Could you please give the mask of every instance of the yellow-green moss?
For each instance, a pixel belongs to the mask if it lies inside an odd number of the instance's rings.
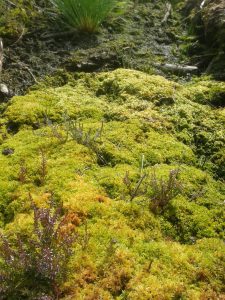
[[[71,263],[70,277],[62,288],[68,296],[64,299],[95,299],[99,297],[106,299],[147,299],[151,298],[170,299],[175,298],[184,299],[219,298],[223,293],[222,272],[221,263],[224,258],[223,232],[224,228],[223,213],[224,190],[222,182],[213,179],[212,174],[207,171],[209,162],[204,162],[205,146],[211,147],[212,160],[210,162],[214,166],[222,160],[223,130],[223,113],[207,105],[202,105],[194,98],[199,89],[189,86],[182,86],[158,76],[150,76],[140,72],[129,70],[118,70],[111,72],[91,75],[82,74],[69,79],[63,84],[57,87],[54,80],[48,81],[47,85],[40,85],[26,95],[14,97],[10,102],[1,121],[0,162],[0,225],[8,232],[14,233],[20,231],[29,234],[31,223],[29,192],[38,205],[45,205],[50,192],[54,192],[54,198],[63,202],[65,211],[77,214],[81,220],[77,229],[80,241],[75,244],[75,253]],[[177,196],[172,198],[160,215],[154,214],[149,207],[152,189],[150,181],[151,175],[155,174],[160,183],[161,178],[168,181],[169,171],[179,169],[179,181],[182,187]],[[66,125],[64,113],[72,120],[79,120],[83,125],[83,131],[87,134],[91,128],[94,133],[104,122],[102,134],[92,143],[83,143],[77,139],[67,138]],[[146,190],[131,201],[124,179],[127,173],[135,188],[142,174],[149,174]],[[7,155],[1,154],[7,149],[13,149],[14,153]],[[63,138],[58,138],[54,130],[58,130]],[[50,121],[57,127],[52,127],[46,124]],[[45,172],[44,176],[41,171],[44,162]],[[199,145],[192,142],[198,137]],[[25,177],[20,176],[25,167]]]
[[[225,101],[224,99],[225,95],[225,83],[223,82],[219,82],[208,79],[203,79],[201,80],[197,80],[196,82],[192,82],[191,84],[186,85],[186,89],[185,93],[187,97],[191,100],[201,104],[210,105],[217,107],[224,107]]]

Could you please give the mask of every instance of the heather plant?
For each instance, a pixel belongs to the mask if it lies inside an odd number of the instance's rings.
[[[97,30],[99,26],[106,17],[117,7],[122,5],[123,3],[122,1],[114,0],[106,0],[108,1],[102,0],[52,0],[53,4],[55,4],[66,20],[70,26],[74,27],[81,31],[89,32],[93,32]]]
[[[18,174],[18,179],[21,184],[24,184],[26,182],[27,178],[27,169],[26,164],[24,159],[23,158],[20,162],[20,168]]]
[[[142,188],[143,186],[144,181],[147,175],[145,174],[141,175],[137,181],[133,183],[130,177],[129,172],[126,172],[126,173],[123,179],[123,183],[125,184],[127,191],[128,194],[130,199],[128,200],[131,202],[137,197],[146,193],[146,189],[144,187],[144,189]]]
[[[32,208],[34,216],[34,222],[33,231],[31,237],[25,236],[18,234],[14,237],[9,238],[2,233],[0,235],[0,262],[1,266],[0,277],[0,291],[1,299],[58,299],[60,292],[59,286],[68,277],[68,265],[70,257],[73,253],[72,246],[76,238],[76,234],[72,224],[67,224],[67,218],[62,216],[62,206],[58,205],[51,195],[48,208],[40,208],[35,204],[30,196],[32,203]]]
[[[102,121],[100,126],[98,129],[94,129],[90,128],[87,130],[85,130],[84,125],[78,121],[70,119],[68,116],[64,116],[64,129],[66,133],[66,141],[69,137],[74,140],[79,144],[81,144],[87,147],[95,153],[98,159],[100,165],[101,164],[106,164],[106,161],[103,154],[101,149],[99,147],[99,142],[101,142],[101,139],[103,131],[104,124]]]
[[[74,121],[69,118],[67,118],[64,123],[66,134],[67,132],[67,136],[69,136],[78,143],[86,146],[90,148],[93,148],[95,143],[97,142],[97,140],[101,139],[102,134],[103,130],[104,123],[102,121],[100,128],[96,130],[92,130],[91,128],[87,130],[84,129],[84,125],[82,123],[75,121],[77,120]]]
[[[162,212],[165,208],[169,202],[171,200],[175,197],[182,191],[182,187],[181,183],[178,178],[179,174],[179,170],[178,169],[174,169],[169,172],[169,175],[167,180],[163,179],[162,177],[160,178],[157,177],[155,172],[151,175],[150,186],[152,192],[149,201],[149,205],[151,210],[156,213],[157,212]]]
[[[179,169],[174,169],[169,172],[168,180],[161,177],[159,179],[154,171],[151,175],[144,173],[141,169],[141,173],[137,180],[132,179],[128,171],[123,178],[123,182],[126,188],[126,191],[129,196],[129,201],[132,202],[136,198],[143,198],[143,200],[140,199],[140,202],[149,203],[149,207],[152,212],[156,213],[163,212],[168,203],[182,191],[182,185],[178,177],[179,175]]]
[[[40,166],[38,171],[39,175],[39,181],[40,185],[44,185],[46,180],[47,172],[47,160],[45,150],[42,148],[40,148]]]
[[[97,129],[93,128],[85,128],[83,123],[78,120],[74,120],[69,117],[66,112],[62,116],[62,123],[58,124],[53,122],[47,117],[45,117],[47,126],[42,129],[44,130],[37,133],[33,131],[35,135],[43,137],[53,137],[57,139],[61,143],[66,143],[69,138],[80,144],[88,148],[96,154],[99,164],[104,165],[107,163],[102,152],[99,146],[101,144],[101,140],[103,132],[104,122],[102,121],[100,125]],[[39,174],[38,183],[39,185],[43,185],[46,179],[47,171],[47,162],[44,151],[44,150],[40,148],[41,164],[38,174]]]
[[[67,114],[68,113],[64,113],[62,117],[63,117],[63,121],[62,124],[58,124],[54,123],[47,117],[45,117],[46,119],[46,124],[47,126],[50,130],[50,134],[45,132],[45,129],[43,132],[36,134],[34,130],[34,134],[42,136],[54,137],[58,139],[60,142],[65,143],[70,137],[74,140],[79,144],[81,144],[90,148],[93,148],[94,144],[96,144],[96,142],[101,140],[102,135],[103,131],[104,124],[102,121],[100,126],[98,129],[94,129],[90,128],[86,130],[83,123],[77,120],[74,120],[70,118]]]

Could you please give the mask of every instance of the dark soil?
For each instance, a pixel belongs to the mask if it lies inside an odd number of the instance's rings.
[[[181,16],[177,13],[177,9],[173,8],[169,17],[163,25],[162,22],[167,11],[167,7],[165,3],[161,2],[152,1],[149,3],[141,3],[128,7],[126,13],[115,19],[111,19],[107,20],[98,33],[89,35],[56,25],[57,20],[43,27],[37,24],[36,29],[31,28],[16,41],[13,41],[5,39],[4,66],[0,81],[6,83],[10,90],[10,96],[17,94],[24,94],[30,86],[44,78],[46,74],[50,75],[60,68],[71,71],[94,71],[111,70],[120,67],[131,68],[145,71],[145,72],[164,75],[171,77],[174,74],[169,74],[157,67],[155,67],[155,63],[160,64],[164,63],[181,64],[188,64],[188,58],[182,53],[188,40],[182,22]]]

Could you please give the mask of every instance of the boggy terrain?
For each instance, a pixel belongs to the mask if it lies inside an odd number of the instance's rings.
[[[80,33],[66,26],[59,18],[48,1],[19,1],[19,9],[7,3],[1,5],[4,13],[0,18],[0,35],[4,40],[5,49],[4,60],[4,67],[1,75],[2,81],[7,83],[12,95],[23,93],[41,77],[54,73],[59,67],[71,71],[83,71],[87,72],[109,70],[120,67],[136,69],[151,73],[172,76],[171,69],[167,70],[163,64],[178,64],[183,65],[188,64],[189,59],[186,55],[187,51],[193,38],[188,35],[180,13],[180,4],[166,5],[164,1],[128,1],[123,13],[116,17],[107,18],[97,34]],[[187,73],[178,68],[174,73],[188,78]]]
[[[224,234],[225,114],[224,107],[225,83],[206,76],[193,77],[190,81],[183,73],[175,76],[162,70],[154,70],[154,63],[159,63],[157,52],[171,63],[187,64],[189,58],[171,50],[175,46],[164,40],[160,49],[153,26],[150,30],[147,41],[140,41],[140,52],[145,42],[146,52],[138,55],[138,39],[132,42],[137,43],[130,56],[124,55],[124,65],[113,56],[104,60],[105,49],[110,50],[109,33],[99,33],[96,38],[100,39],[106,34],[103,41],[89,47],[79,45],[56,63],[57,52],[48,66],[39,72],[36,64],[30,61],[28,75],[35,74],[36,84],[28,80],[19,85],[19,80],[12,77],[14,71],[9,68],[10,62],[6,56],[6,67],[1,77],[8,76],[15,85],[18,95],[1,104],[0,129],[0,186],[1,268],[0,299],[62,299],[66,300],[115,299],[143,300],[158,299],[225,299],[224,280],[224,263],[225,257]],[[141,1],[136,9],[146,8],[146,17],[133,19],[139,24],[152,21],[165,2]],[[21,61],[23,37],[18,43],[18,61]],[[161,34],[165,38],[170,27],[165,26]],[[182,30],[172,18],[171,22],[176,30]],[[154,58],[150,68],[148,64],[150,52]],[[121,16],[126,24],[130,17]],[[126,25],[123,34],[129,38]],[[112,45],[116,33],[112,30]],[[165,49],[172,54],[166,58]],[[15,49],[8,47],[6,54]],[[54,65],[54,73],[48,69]],[[74,239],[69,239],[73,231]],[[26,64],[30,56],[26,55]],[[60,213],[54,213],[60,207]],[[107,25],[102,30],[108,31]],[[177,14],[176,20],[182,17]],[[165,13],[158,19],[162,20]]]

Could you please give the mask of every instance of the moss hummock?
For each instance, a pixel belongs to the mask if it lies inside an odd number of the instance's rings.
[[[61,287],[66,299],[170,299],[223,299],[223,275],[222,264],[225,254],[223,241],[224,229],[223,207],[225,192],[220,178],[223,174],[224,116],[222,109],[211,105],[216,105],[215,98],[223,92],[225,85],[208,80],[181,85],[159,76],[153,76],[137,71],[119,69],[111,72],[91,74],[67,74],[68,81],[57,86],[56,82],[61,82],[60,77],[48,79],[34,88],[26,96],[17,96],[12,98],[1,120],[0,169],[0,223],[7,233],[22,232],[29,235],[31,224],[29,192],[38,206],[46,205],[50,193],[54,192],[55,200],[63,202],[65,212],[75,214],[79,221],[76,226],[80,237],[79,243],[75,245],[75,253],[71,263],[69,280]],[[151,177],[161,185],[168,181],[168,176],[172,170],[178,170],[179,190],[160,211],[151,211],[151,203],[155,187]],[[134,191],[142,175],[146,173],[146,178],[134,196]]]

